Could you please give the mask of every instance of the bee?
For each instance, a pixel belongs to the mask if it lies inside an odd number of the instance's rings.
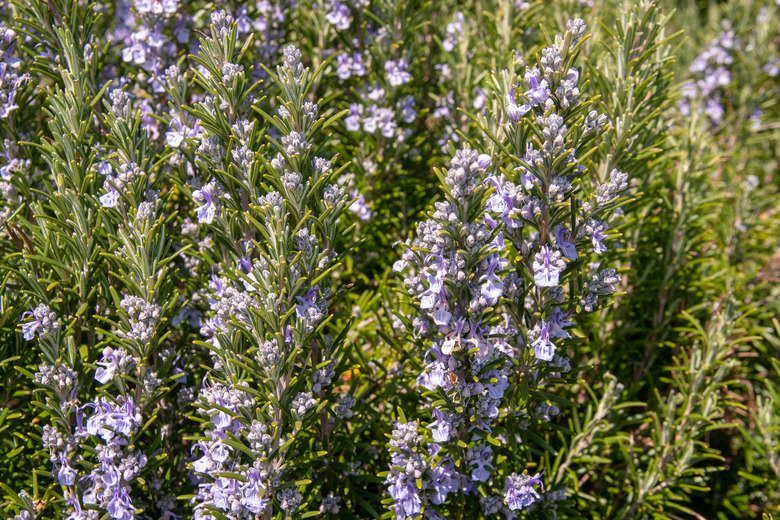
[[[451,385],[455,385],[459,382],[459,378],[457,374],[453,371],[448,371],[446,375],[448,381]]]

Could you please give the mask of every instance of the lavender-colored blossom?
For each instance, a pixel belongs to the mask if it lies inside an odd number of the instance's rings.
[[[780,57],[775,56],[771,56],[768,61],[764,66],[762,70],[771,77],[777,77],[780,72]]]
[[[56,314],[52,311],[50,307],[44,304],[39,304],[34,310],[22,312],[22,320],[27,316],[33,316],[33,321],[22,324],[22,328],[23,338],[27,341],[32,340],[37,332],[39,336],[46,334],[54,334],[60,329],[60,323]]]
[[[134,508],[124,487],[115,487],[113,497],[110,501],[106,509],[110,517],[116,520],[132,520],[134,516]]]
[[[348,5],[339,1],[331,0],[330,5],[330,10],[324,18],[337,29],[343,31],[349,29],[352,21],[352,17]]]
[[[266,498],[260,498],[260,490],[267,488],[262,482],[259,473],[254,468],[247,470],[247,481],[239,487],[242,494],[241,504],[250,512],[254,514],[262,513],[265,509],[269,500]]]
[[[396,105],[396,110],[401,120],[406,123],[412,123],[416,119],[417,113],[415,109],[416,104],[414,96],[407,96],[400,99]]]
[[[442,45],[445,51],[450,52],[453,50],[458,41],[459,36],[463,33],[463,26],[464,16],[462,12],[456,12],[454,21],[447,24],[445,32],[446,32]]]
[[[561,258],[561,253],[546,245],[541,247],[539,252],[534,257],[533,265],[534,281],[538,287],[554,287],[558,285],[560,272],[565,269],[565,263]]]
[[[178,10],[178,0],[135,0],[134,3],[136,10],[139,14],[172,15]]]
[[[363,107],[356,103],[351,103],[349,109],[349,111],[345,119],[346,127],[348,131],[353,132],[359,131],[360,127],[361,116],[363,112]]]
[[[183,124],[178,116],[174,116],[170,125],[172,130],[166,133],[166,143],[173,148],[177,148],[184,142],[186,138],[197,138],[201,136],[203,132],[197,121],[194,124],[192,128]]]
[[[57,471],[57,479],[61,486],[69,486],[74,485],[78,471],[71,467],[68,459],[64,452],[59,453],[59,463],[60,467]]]
[[[507,227],[511,229],[515,229],[522,226],[522,222],[512,217],[520,211],[514,205],[513,198],[507,194],[504,184],[503,175],[499,178],[494,175],[491,175],[486,178],[497,190],[490,196],[486,202],[486,209],[491,212],[499,214],[497,215]]]
[[[564,315],[560,307],[554,307],[551,314],[551,318],[549,322],[549,336],[566,339],[572,338],[570,334],[564,330],[564,328],[575,324],[567,319],[569,318]]]
[[[535,327],[533,332],[537,336],[536,340],[531,343],[531,345],[535,350],[535,358],[547,361],[552,361],[556,347],[550,338],[550,322],[547,320],[541,320]]]
[[[482,482],[486,482],[490,476],[490,470],[494,469],[491,463],[492,451],[491,447],[485,447],[479,454],[477,459],[471,461],[469,465],[476,466],[472,471],[472,480]]]
[[[362,220],[369,220],[371,217],[371,212],[367,205],[364,197],[361,193],[356,190],[352,190],[350,194],[355,200],[352,203],[347,209],[352,212],[357,214],[358,218]]]
[[[315,305],[315,303],[317,292],[317,288],[312,287],[305,293],[303,297],[296,297],[299,302],[296,306],[296,313],[299,317],[304,318],[308,310]]]
[[[409,82],[412,78],[411,74],[407,72],[408,64],[406,60],[403,58],[397,61],[392,61],[390,60],[386,61],[384,66],[387,76],[388,83],[392,86],[399,86]]]
[[[480,277],[479,281],[482,282],[481,287],[481,294],[486,298],[488,305],[494,305],[503,294],[503,282],[496,274],[497,270],[499,272],[505,269],[508,265],[508,261],[502,258],[497,255],[493,255],[490,259],[488,266],[484,274]]]
[[[546,79],[540,79],[540,71],[535,67],[525,74],[525,80],[530,88],[524,94],[529,100],[530,106],[536,106],[544,103],[549,98],[550,94]]]
[[[119,369],[120,374],[135,362],[129,358],[125,350],[121,348],[115,349],[109,347],[103,348],[103,358],[96,364],[100,366],[96,371],[94,378],[103,385],[112,379]]]
[[[440,443],[449,441],[452,425],[447,418],[447,414],[436,408],[433,412],[433,416],[437,419],[428,426],[432,431],[432,437],[435,442]]]
[[[336,59],[337,73],[338,77],[343,80],[349,79],[352,73],[351,66],[351,58],[346,54],[343,53],[338,55]]]
[[[507,104],[506,108],[507,116],[512,123],[518,123],[523,116],[531,109],[531,105],[525,104],[518,106],[515,100],[515,87],[512,88],[507,96]]]
[[[399,520],[403,520],[407,518],[416,518],[421,512],[422,501],[417,488],[412,482],[404,481],[399,481],[388,486],[390,496],[395,500],[396,518]]]
[[[104,182],[104,186],[108,191],[103,195],[98,198],[102,206],[107,208],[111,208],[116,206],[120,197],[120,195],[112,183],[112,182],[107,179]]]
[[[217,194],[217,188],[216,183],[212,182],[203,186],[199,189],[193,192],[193,199],[198,203],[202,205],[196,208],[199,223],[204,223],[208,224],[212,222],[216,212],[216,204],[214,200]]]
[[[345,53],[342,53],[337,56],[336,60],[337,74],[340,79],[345,80],[349,79],[352,76],[360,77],[366,74],[367,70],[363,62],[363,57],[360,53],[356,53],[351,56]]]
[[[93,408],[94,412],[87,421],[85,432],[89,435],[100,436],[106,443],[125,444],[123,438],[128,436],[137,427],[139,420],[137,413],[131,401],[127,401],[123,404],[115,404],[109,401],[104,396],[94,402],[85,404],[84,408]],[[123,437],[116,437],[118,433]]]
[[[245,6],[241,6],[238,10],[235,17],[236,29],[239,34],[247,34],[252,32],[253,21],[248,15],[248,8]]]
[[[576,247],[573,243],[566,240],[565,237],[569,237],[569,230],[565,227],[561,225],[556,225],[554,229],[555,235],[555,244],[558,249],[560,249],[564,256],[569,260],[573,261],[578,259],[578,255]]]
[[[393,272],[402,272],[409,264],[414,258],[413,252],[409,246],[409,239],[403,243],[398,241],[393,244],[394,248],[397,245],[401,244],[405,246],[404,252],[401,259],[393,263]]]
[[[21,60],[17,58],[13,55],[14,48],[17,36],[14,30],[6,27],[4,23],[0,22],[0,31],[2,38],[0,38],[0,79],[0,119],[6,119],[18,108],[18,104],[15,102],[18,91],[23,84],[32,78],[29,73],[19,74],[21,67]]]
[[[592,236],[592,242],[594,249],[596,253],[600,254],[606,251],[607,247],[603,244],[603,240],[607,237],[603,232],[607,229],[606,223],[602,223],[594,228]]]
[[[539,493],[532,486],[538,483],[543,488],[540,478],[542,474],[537,474],[532,477],[526,474],[519,475],[514,473],[506,479],[504,502],[511,511],[517,511],[528,508],[540,497]]]

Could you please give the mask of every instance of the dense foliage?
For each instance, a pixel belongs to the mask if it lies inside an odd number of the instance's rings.
[[[780,2],[740,0],[705,2],[328,0],[185,1],[181,0],[17,0],[0,2],[0,416],[0,519],[94,519],[479,518],[652,518],[751,519],[780,514],[780,108]]]

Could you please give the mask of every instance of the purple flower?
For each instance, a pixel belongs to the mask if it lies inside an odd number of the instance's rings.
[[[264,511],[269,500],[265,498],[260,498],[260,489],[265,489],[266,486],[263,485],[256,469],[252,468],[247,471],[247,481],[240,487],[243,497],[241,500],[241,504],[252,513],[258,514]]]
[[[217,191],[216,183],[212,182],[203,186],[198,190],[193,193],[193,198],[196,202],[202,204],[196,210],[199,222],[208,224],[212,222],[216,212],[216,206],[214,201]]]
[[[52,311],[50,307],[44,304],[39,304],[34,310],[22,312],[22,321],[27,316],[33,316],[33,321],[21,325],[23,337],[26,341],[32,340],[37,332],[38,336],[46,334],[54,334],[59,330],[60,324],[56,314]]]
[[[563,312],[560,307],[554,307],[552,313],[550,323],[550,335],[554,337],[565,339],[571,338],[570,334],[564,330],[564,327],[573,325],[574,323],[568,320],[568,317],[563,315]]]
[[[575,245],[569,241],[565,240],[564,236],[569,237],[569,231],[565,226],[558,225],[554,228],[556,247],[561,250],[564,256],[568,259],[574,261],[579,257]]]
[[[137,65],[142,65],[146,63],[147,57],[151,55],[151,50],[147,42],[149,38],[149,32],[147,28],[142,28],[131,36],[130,45],[125,47],[122,51],[122,58],[126,63],[131,61]]]
[[[486,178],[497,190],[490,196],[486,202],[486,209],[498,214],[504,224],[508,227],[514,229],[522,226],[523,223],[511,217],[519,211],[514,205],[513,199],[505,193],[503,186],[503,176],[498,179],[495,175],[491,175]]]
[[[455,20],[446,26],[446,35],[442,45],[445,51],[450,52],[452,51],[457,43],[459,37],[463,30],[463,23],[464,17],[462,12],[457,12],[455,15]]]
[[[340,79],[344,80],[348,79],[351,75],[352,71],[351,66],[351,59],[346,53],[342,53],[337,56],[336,60],[337,70],[337,74]]]
[[[169,15],[175,13],[178,7],[178,0],[136,0],[135,5],[136,9],[139,14],[154,14],[158,15],[162,14]]]
[[[359,131],[360,127],[360,117],[363,111],[363,107],[356,103],[350,104],[349,111],[345,120],[347,130],[352,132]]]
[[[503,398],[504,392],[509,386],[507,377],[503,373],[496,370],[493,370],[481,376],[486,379],[496,378],[496,382],[492,383],[488,382],[483,385],[488,391],[489,397],[493,399],[499,399]]]
[[[460,344],[462,332],[468,323],[465,317],[458,318],[458,320],[453,331],[448,336],[446,340],[442,343],[441,352],[446,355],[450,355],[453,351],[456,344]]]
[[[543,487],[540,478],[541,474],[537,474],[532,477],[526,474],[518,475],[514,473],[506,479],[505,496],[504,501],[509,509],[513,511],[521,510],[528,507],[536,501],[540,496],[538,492],[531,486],[538,484]]]
[[[93,436],[98,435],[107,443],[122,444],[126,443],[123,438],[117,438],[114,434],[120,434],[127,437],[133,430],[138,423],[132,401],[128,401],[121,405],[116,405],[108,401],[105,397],[101,397],[96,401],[92,403],[87,403],[82,407],[90,407],[94,409],[95,413],[87,420],[86,433]]]
[[[535,255],[533,263],[534,280],[537,287],[554,287],[558,285],[560,272],[565,268],[565,263],[561,258],[561,253],[545,245],[541,247],[539,252]]]
[[[237,32],[240,34],[246,34],[252,32],[252,27],[253,21],[248,15],[248,10],[246,6],[242,6],[238,11],[235,20],[237,27]]]
[[[478,459],[471,461],[470,465],[477,466],[472,472],[472,481],[486,482],[490,476],[490,471],[487,469],[494,469],[490,462],[491,460],[492,450],[490,447],[486,447],[481,453]]]
[[[114,207],[117,205],[119,198],[119,193],[109,179],[104,180],[104,186],[108,191],[103,195],[98,198],[102,206],[109,208]]]
[[[349,8],[347,5],[337,1],[331,0],[330,4],[331,10],[327,13],[325,17],[328,22],[333,25],[339,30],[345,30],[349,28],[352,20]]]
[[[388,83],[392,86],[399,86],[409,82],[412,78],[411,74],[406,71],[408,64],[406,60],[403,58],[397,61],[386,61],[384,67],[387,74]]]
[[[416,518],[420,514],[421,510],[422,501],[419,495],[419,491],[415,485],[402,478],[398,478],[395,482],[388,487],[389,492],[391,496],[395,501],[396,516],[398,520],[402,520],[408,517]]]
[[[442,504],[446,501],[447,493],[456,492],[460,490],[460,482],[461,477],[455,470],[452,463],[442,463],[431,469],[431,486],[433,489],[433,493],[430,497],[432,503],[438,505]],[[427,517],[431,520],[442,517],[437,516]]]
[[[530,88],[523,94],[528,98],[531,105],[534,106],[542,104],[548,99],[550,94],[546,80],[542,80],[540,84],[538,77],[539,73],[538,69],[534,68],[530,73],[526,74],[525,78]]]
[[[438,265],[435,274],[426,274],[422,276],[429,282],[429,287],[420,295],[421,299],[421,309],[431,309],[435,307],[439,301],[444,295],[444,288],[442,276],[445,274],[443,257],[439,254],[431,254],[425,259],[427,261],[433,258],[438,260]]]
[[[535,358],[546,361],[552,361],[556,348],[550,338],[550,322],[546,320],[542,320],[535,328],[534,331],[538,333],[538,337],[531,345],[535,350]]]
[[[305,318],[307,314],[306,313],[309,309],[315,305],[316,295],[318,289],[313,287],[308,290],[303,297],[295,297],[300,302],[296,306],[296,311],[297,315],[301,318]]]
[[[60,467],[57,472],[57,479],[61,486],[69,486],[74,485],[76,478],[77,472],[69,465],[69,461],[64,452],[60,452],[58,456],[59,458]]]
[[[515,97],[515,87],[512,88],[507,96],[507,106],[506,108],[507,116],[512,123],[518,123],[521,118],[531,109],[531,105],[525,104],[519,106],[516,104]]]
[[[432,415],[437,419],[427,427],[432,430],[433,440],[438,443],[447,442],[450,438],[450,432],[452,428],[452,424],[447,419],[446,414],[437,408],[435,408]]]
[[[439,303],[437,306],[433,316],[434,323],[440,327],[446,326],[450,322],[452,315],[446,308],[443,304]]]
[[[496,275],[496,271],[502,271],[508,265],[508,261],[502,258],[497,255],[493,255],[490,260],[489,264],[485,273],[480,277],[479,281],[484,282],[481,286],[481,295],[485,297],[489,305],[494,305],[503,294],[503,281]]]
[[[241,257],[237,263],[237,271],[245,275],[241,280],[247,292],[253,292],[256,290],[253,284],[258,282],[258,281],[253,272],[253,268],[252,263],[249,259],[245,257]]]
[[[110,347],[103,348],[103,358],[96,365],[100,365],[95,374],[95,379],[102,384],[105,384],[112,379],[117,369],[119,360],[113,349]]]
[[[351,56],[345,53],[341,53],[336,57],[337,74],[340,79],[345,80],[349,79],[353,74],[357,77],[365,75],[367,71],[363,63],[363,58],[361,54],[357,53]]]
[[[362,54],[357,53],[352,56],[351,67],[353,75],[359,77],[363,76],[368,72],[363,62],[363,58]]]
[[[496,235],[494,239],[491,244],[497,251],[501,251],[505,249],[505,243],[503,238],[503,234],[500,230]],[[489,213],[485,213],[484,220],[488,225],[493,232],[499,224],[492,218],[492,217]]]
[[[134,516],[133,512],[134,509],[125,488],[123,487],[114,488],[114,494],[106,509],[110,517],[116,520],[132,520]]]
[[[377,108],[374,114],[374,119],[383,137],[390,139],[394,136],[397,125],[394,119],[395,114],[393,110],[388,108]]]
[[[400,100],[396,105],[396,110],[397,110],[402,121],[406,123],[413,123],[417,115],[415,108],[415,100],[413,96],[406,96]]]
[[[178,148],[185,140],[187,138],[196,138],[202,136],[202,131],[197,120],[192,128],[182,124],[181,120],[177,115],[171,121],[170,126],[176,129],[166,132],[166,141],[168,145],[174,148]]]
[[[35,336],[35,332],[40,328],[42,324],[35,316],[33,321],[27,323],[23,323],[21,328],[22,328],[23,337],[25,341],[31,341]],[[33,312],[25,311],[22,315],[22,320],[26,315],[30,315],[34,316]]]
[[[442,295],[443,289],[443,281],[439,276],[427,274],[423,277],[428,281],[429,285],[427,289],[421,294],[421,302],[420,307],[423,309],[430,309],[435,307]]]
[[[354,213],[356,213],[361,220],[369,220],[371,217],[371,212],[366,204],[364,196],[356,190],[352,190],[350,194],[355,199],[349,207],[348,210]]]
[[[116,467],[111,459],[106,459],[102,461],[101,470],[102,473],[101,478],[102,482],[108,487],[114,487],[119,484],[121,479],[119,471]]]
[[[409,262],[413,261],[414,257],[413,251],[409,247],[409,239],[405,242],[396,241],[393,245],[394,247],[399,244],[405,245],[405,250],[402,255],[402,259],[394,262],[393,267],[393,272],[402,272],[409,264]]]
[[[594,227],[592,238],[592,242],[594,249],[596,253],[600,254],[606,251],[607,247],[603,243],[603,241],[607,236],[601,232],[607,229],[607,227],[604,223],[600,223],[600,224]]]

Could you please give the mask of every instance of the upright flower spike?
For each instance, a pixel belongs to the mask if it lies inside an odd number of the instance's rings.
[[[546,403],[544,394],[560,374],[554,368],[569,366],[560,343],[572,336],[567,330],[576,312],[592,310],[600,294],[608,293],[619,278],[606,273],[588,279],[583,264],[576,262],[583,254],[603,253],[606,226],[599,211],[608,212],[617,192],[626,188],[624,174],[615,172],[610,184],[598,189],[599,208],[594,208],[581,193],[578,181],[587,169],[577,159],[594,143],[573,130],[588,121],[593,134],[600,129],[601,115],[571,110],[583,102],[579,89],[580,73],[573,63],[572,44],[583,36],[584,25],[576,21],[565,37],[556,37],[554,45],[543,50],[538,66],[527,69],[524,87],[526,103],[518,107],[514,91],[521,85],[510,71],[503,72],[504,93],[497,92],[496,98],[507,102],[494,104],[504,113],[494,118],[506,125],[486,142],[504,139],[502,145],[484,151],[458,150],[442,176],[445,200],[437,203],[429,219],[418,224],[416,237],[404,244],[403,256],[393,268],[401,274],[415,310],[410,318],[416,343],[426,345],[416,381],[433,418],[427,429],[431,440],[423,457],[414,461],[398,458],[408,471],[392,465],[386,480],[397,518],[409,518],[422,512],[430,518],[442,517],[451,511],[472,511],[472,501],[514,517],[516,511],[530,508],[542,499],[541,474],[517,473],[532,462],[530,450],[521,456],[509,446],[507,435],[514,433],[525,442],[534,442],[521,432],[532,427],[521,416],[547,420],[561,410]],[[428,456],[446,471],[448,482],[460,482],[460,487],[434,488],[445,476],[426,472]],[[471,501],[470,492],[496,487],[505,481],[505,495]],[[423,483],[411,487],[409,469],[417,467]],[[528,388],[528,397],[521,398],[515,389],[521,380]],[[390,442],[390,454],[396,458],[394,440]],[[515,153],[503,155],[504,146]],[[583,246],[592,241],[594,250]]]
[[[203,329],[214,365],[197,400],[197,408],[212,427],[203,435],[191,466],[198,474],[199,488],[192,502],[197,515],[205,518],[214,509],[230,519],[256,515],[301,515],[313,507],[310,497],[338,492],[342,476],[320,472],[298,454],[316,444],[321,453],[328,453],[328,443],[338,442],[355,401],[334,389],[340,373],[346,334],[340,334],[343,324],[334,315],[331,273],[340,261],[343,219],[351,203],[348,192],[335,181],[330,160],[313,155],[315,149],[328,150],[320,132],[324,122],[318,105],[307,98],[311,75],[298,48],[290,46],[283,50],[283,63],[274,71],[266,70],[279,94],[274,116],[254,106],[268,126],[259,130],[274,137],[261,141],[256,138],[258,127],[248,116],[241,113],[225,137],[211,121],[210,106],[202,104],[197,113],[214,145],[233,152],[224,158],[231,176],[211,168],[207,156],[201,164],[203,174],[216,177],[194,193],[199,221],[209,221],[219,241],[235,252],[229,263],[219,254],[206,253],[215,264],[209,290],[209,308]],[[221,22],[225,27],[213,25],[213,37],[203,41],[203,48],[222,49],[230,44],[235,25]],[[287,484],[302,474],[311,475],[311,485],[293,488]],[[218,97],[220,86],[204,76],[204,83]],[[246,392],[241,389],[260,384],[262,392]],[[211,58],[203,54],[201,61],[207,65]],[[235,442],[243,443],[245,449],[235,449]],[[223,476],[227,472],[242,478]]]

